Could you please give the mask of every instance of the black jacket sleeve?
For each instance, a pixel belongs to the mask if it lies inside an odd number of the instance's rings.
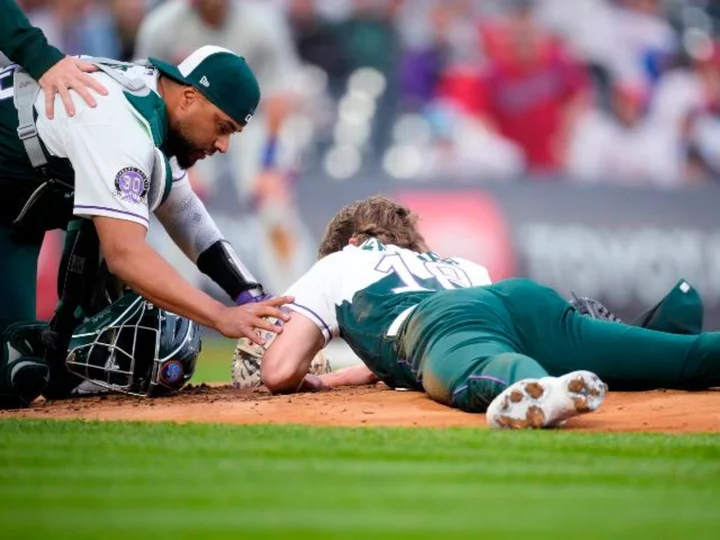
[[[0,0],[0,49],[9,59],[25,68],[31,76],[37,80],[49,69],[66,56],[53,46],[49,45],[45,36],[41,30],[32,26],[23,12],[14,0]]]

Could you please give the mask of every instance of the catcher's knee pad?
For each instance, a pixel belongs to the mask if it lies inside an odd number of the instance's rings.
[[[49,377],[49,370],[47,365],[43,360],[44,349],[41,340],[41,334],[47,327],[46,323],[31,322],[13,324],[5,329],[0,336],[0,347],[2,348],[0,356],[0,408],[18,408],[25,407],[42,394],[48,383]]]

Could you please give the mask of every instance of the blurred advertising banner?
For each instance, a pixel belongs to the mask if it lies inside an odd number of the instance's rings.
[[[517,275],[515,267],[515,260],[509,226],[501,208],[496,199],[483,193],[421,192],[399,191],[393,195],[393,199],[409,207],[421,216],[420,229],[428,244],[442,256],[458,256],[468,260],[481,262],[487,269],[493,281]]]
[[[406,204],[421,215],[421,228],[430,246],[441,255],[463,256],[486,266],[494,280],[512,276],[526,276],[552,287],[567,297],[574,290],[578,295],[595,297],[607,303],[622,317],[628,319],[660,300],[680,276],[687,279],[702,295],[705,304],[707,329],[720,329],[720,189],[713,187],[679,191],[603,186],[586,187],[547,182],[474,186],[450,184],[399,184],[389,178],[375,177],[340,183],[316,177],[300,184],[300,202],[302,215],[313,234],[319,237],[328,219],[344,204],[374,194],[382,193]]]

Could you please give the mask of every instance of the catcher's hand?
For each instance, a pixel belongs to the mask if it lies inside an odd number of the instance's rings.
[[[240,338],[237,342],[232,362],[231,375],[233,386],[237,389],[260,387],[262,384],[260,372],[260,365],[265,352],[277,335],[267,330],[257,329],[261,336],[265,341],[265,345],[261,346],[252,342],[247,338]],[[308,372],[316,376],[331,372],[330,364],[322,349],[313,359]],[[267,317],[266,320],[273,324],[278,326],[282,325],[282,321],[272,317]]]
[[[622,323],[622,320],[599,301],[588,297],[577,297],[573,291],[569,302],[580,314],[588,316],[594,319],[612,321],[610,322]]]

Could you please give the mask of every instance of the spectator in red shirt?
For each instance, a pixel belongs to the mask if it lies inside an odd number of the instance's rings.
[[[533,173],[550,174],[561,172],[565,159],[566,142],[576,118],[587,102],[589,83],[585,68],[570,58],[561,41],[540,26],[534,16],[532,0],[514,0],[507,16],[480,29],[487,61],[480,75],[468,78],[467,74],[449,73],[441,88],[445,94],[453,97],[500,134],[516,143],[524,150],[528,167]]]

